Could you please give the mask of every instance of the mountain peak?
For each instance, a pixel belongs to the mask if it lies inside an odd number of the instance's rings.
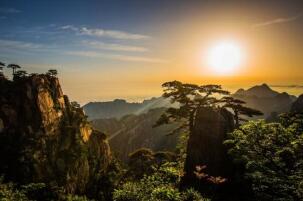
[[[266,83],[265,83],[263,83],[260,87],[268,89],[272,90],[271,89]]]
[[[269,84],[264,83],[263,84],[254,86],[246,90],[242,89],[239,89],[235,94],[235,95],[239,95],[262,97],[273,97],[279,94],[279,93],[271,89],[268,85]]]

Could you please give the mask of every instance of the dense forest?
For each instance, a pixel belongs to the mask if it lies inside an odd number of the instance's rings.
[[[6,65],[13,70],[13,80],[8,79],[0,70],[0,200],[55,200],[82,201],[86,200],[115,201],[276,201],[303,201],[303,97],[285,97],[287,107],[275,113],[274,118],[264,119],[264,112],[247,105],[242,98],[244,91],[233,94],[223,89],[218,85],[200,85],[184,83],[177,81],[166,82],[162,85],[164,92],[161,99],[167,101],[157,107],[153,106],[145,113],[124,115],[128,109],[113,112],[119,117],[116,120],[111,115],[105,120],[92,119],[83,110],[77,102],[72,102],[62,91],[57,75],[57,71],[53,69],[44,74],[28,74],[15,64]],[[1,70],[5,67],[5,63],[0,63]],[[133,104],[133,108],[137,109],[140,105]],[[132,138],[131,144],[125,143]],[[271,116],[267,110],[266,117]],[[120,134],[113,137],[114,132]],[[122,153],[116,152],[119,148]]]

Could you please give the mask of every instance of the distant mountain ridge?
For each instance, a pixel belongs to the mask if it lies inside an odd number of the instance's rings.
[[[172,105],[169,100],[162,97],[153,97],[153,98],[145,100],[141,103],[137,102],[128,102],[122,99],[116,99],[112,101],[102,102],[90,102],[83,106],[86,115],[88,115],[89,120],[100,119],[106,119],[115,118],[119,119],[126,115],[133,114],[139,115],[140,114],[146,113],[151,109],[165,107],[163,108],[171,107]],[[263,118],[267,118],[273,113],[280,113],[289,111],[293,102],[298,98],[285,92],[280,93],[272,89],[266,84],[260,84],[247,89],[240,89],[230,96],[240,99],[246,102],[248,106],[259,110],[263,112],[264,114]]]
[[[143,147],[147,147],[155,151],[167,150],[172,151],[176,145],[177,141],[177,136],[175,135],[169,137],[165,135],[175,128],[176,128],[176,125],[168,125],[156,128],[152,128],[159,117],[163,114],[167,107],[173,106],[172,105],[169,100],[159,97],[146,100],[141,103],[130,103],[124,100],[118,99],[107,102],[99,102],[89,103],[84,106],[84,110],[95,128],[104,132],[109,136],[109,142],[112,150],[116,152],[121,160],[126,161],[128,154],[137,149]],[[257,118],[268,118],[272,113],[277,114],[290,111],[291,106],[296,98],[295,96],[290,95],[286,92],[280,93],[271,89],[267,84],[262,84],[246,89],[240,89],[235,93],[230,95],[246,102],[248,107],[257,109],[263,112],[265,116]]]
[[[238,95],[251,96],[264,97],[273,97],[279,94],[279,93],[271,89],[268,85],[264,83],[265,84],[259,85],[257,85],[250,88],[246,90],[242,89],[240,89],[234,94]]]
[[[140,103],[132,103],[122,99],[116,99],[112,101],[102,102],[91,102],[83,106],[83,108],[85,112],[88,116],[90,120],[96,119],[113,118],[120,118],[126,115],[131,114],[140,114],[148,112],[149,110],[155,108],[168,107],[172,106],[169,100],[162,97],[158,97],[156,98],[154,97],[152,98],[144,101]]]
[[[178,135],[172,135],[166,136],[178,126],[176,124],[164,125],[158,127],[154,127],[156,122],[165,111],[167,109],[162,107],[149,110],[147,113],[143,113],[138,115],[132,114],[126,115],[119,119],[114,118],[102,119],[96,119],[92,121],[92,124],[96,129],[104,131],[108,136],[109,141],[111,149],[116,152],[117,156],[123,161],[127,161],[128,157],[128,154],[140,148],[144,147],[152,149],[154,151],[174,151],[176,146],[177,142]]]
[[[231,95],[234,97],[244,101],[247,103],[247,106],[257,109],[263,112],[264,114],[264,118],[268,117],[274,113],[280,113],[287,112],[290,110],[292,103],[298,98],[295,96],[287,94],[289,93],[284,92],[280,93],[271,89],[267,84],[263,84],[261,85],[257,85],[250,88],[246,90],[242,89],[240,89],[233,94]]]

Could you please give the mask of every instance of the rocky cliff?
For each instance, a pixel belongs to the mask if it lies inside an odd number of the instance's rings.
[[[197,178],[193,171],[196,171],[196,167],[206,165],[206,173],[213,176],[228,176],[230,171],[229,167],[229,162],[226,148],[223,144],[223,142],[226,138],[228,132],[231,132],[234,128],[234,120],[232,114],[224,108],[217,109],[209,108],[200,108],[197,114],[196,119],[194,125],[194,131],[189,137],[187,148],[187,157],[185,163],[185,178],[192,180]]]
[[[106,170],[111,161],[111,155],[109,146],[106,137],[103,133],[93,130],[87,120],[81,108],[79,108],[70,103],[67,96],[63,95],[58,79],[53,76],[41,74],[24,77],[14,78],[14,82],[2,77],[0,80],[0,174],[5,175],[6,179],[22,183],[39,182],[50,183],[58,186],[62,186],[68,193],[84,193],[99,177],[95,175],[102,175]]]
[[[228,154],[228,148],[223,143],[227,138],[227,134],[233,131],[235,127],[233,115],[229,111],[224,108],[215,108],[208,107],[204,108],[200,108],[195,119],[193,132],[189,137],[187,148],[187,154],[184,167],[184,174],[181,185],[182,187],[186,187],[190,186],[195,188],[204,194],[215,195],[211,200],[222,200],[229,201],[244,200],[251,195],[249,184],[240,179],[242,174],[242,167],[232,162],[232,158]]]

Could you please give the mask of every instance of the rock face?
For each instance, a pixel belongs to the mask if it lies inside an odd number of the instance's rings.
[[[185,163],[185,171],[184,182],[192,184],[198,180],[194,172],[198,166],[206,165],[205,173],[206,173],[212,176],[217,176],[226,177],[230,175],[231,168],[231,164],[227,154],[227,150],[223,143],[226,138],[227,133],[232,131],[234,128],[234,120],[232,114],[225,109],[202,108],[198,111],[194,125],[194,131],[189,137],[187,148],[187,157]]]
[[[98,178],[94,175],[101,175],[107,168],[111,161],[110,149],[104,134],[93,129],[87,121],[82,109],[72,106],[68,100],[67,96],[63,95],[58,79],[50,75],[32,75],[28,77],[20,77],[11,81],[4,78],[0,79],[0,174],[4,174],[7,179],[23,183],[38,182],[42,182],[49,183],[64,187],[68,193],[84,193],[89,186]]]

